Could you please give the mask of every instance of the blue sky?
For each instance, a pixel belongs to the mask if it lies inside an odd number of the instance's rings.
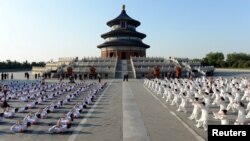
[[[111,30],[106,24],[106,22],[118,16],[121,12],[122,4],[126,4],[126,10],[129,16],[140,21],[141,25],[136,30],[148,35],[143,42],[152,46],[147,51],[147,56],[159,56],[166,57],[173,56],[178,57],[201,58],[210,52],[221,52],[226,53],[239,52],[250,53],[250,0],[150,0],[0,0],[0,61],[8,59],[22,61],[26,60],[31,61],[48,61],[51,59],[56,60],[60,57],[69,57],[100,56],[100,51],[96,46],[104,42],[100,35]]]

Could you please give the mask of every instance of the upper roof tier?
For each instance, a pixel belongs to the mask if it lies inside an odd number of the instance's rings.
[[[128,16],[125,9],[125,5],[123,5],[123,8],[120,15],[114,19],[107,22],[107,25],[111,27],[111,26],[115,25],[120,24],[121,21],[127,21],[127,24],[136,26],[136,27],[140,25],[140,22]]]

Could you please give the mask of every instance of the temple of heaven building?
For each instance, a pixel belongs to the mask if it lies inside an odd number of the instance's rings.
[[[104,43],[97,46],[97,47],[101,49],[101,57],[103,58],[107,58],[116,57],[119,59],[130,59],[130,57],[146,57],[146,49],[150,47],[149,45],[142,43],[142,39],[146,37],[146,35],[142,33],[136,31],[136,27],[140,26],[140,22],[128,16],[125,9],[125,5],[124,4],[120,15],[114,19],[110,21],[107,22],[107,26],[111,27],[111,31],[107,33],[102,34],[101,37],[106,40],[105,41]]]
[[[214,66],[206,66],[204,67],[200,61],[194,61],[187,58],[181,58],[169,57],[169,59],[161,57],[146,57],[146,49],[151,47],[141,41],[147,36],[142,33],[136,31],[136,29],[140,24],[140,22],[128,16],[125,9],[125,5],[124,4],[121,13],[119,16],[112,20],[107,22],[107,26],[111,27],[111,31],[107,33],[102,34],[101,37],[105,39],[104,43],[96,46],[101,49],[101,57],[84,57],[81,59],[77,57],[74,58],[68,57],[59,58],[59,60],[54,62],[50,62],[46,63],[45,67],[32,67],[32,74],[39,74],[46,77],[50,73],[52,77],[63,78],[74,75],[75,78],[84,79],[91,79],[99,74],[103,78],[124,78],[125,75],[127,75],[131,78],[154,78],[156,73],[154,72],[158,72],[157,77],[161,78],[168,77],[174,77],[181,77],[191,73],[195,74],[192,76],[208,75],[212,75],[214,71]]]

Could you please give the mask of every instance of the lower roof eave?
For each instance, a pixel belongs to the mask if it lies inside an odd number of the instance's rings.
[[[100,48],[114,47],[119,47],[117,48],[121,47],[125,47],[129,46],[133,47],[146,48],[147,49],[151,47],[147,45],[148,46],[144,46],[132,45],[98,45],[97,48],[102,49]]]

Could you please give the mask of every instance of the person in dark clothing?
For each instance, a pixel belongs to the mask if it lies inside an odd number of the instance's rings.
[[[76,81],[77,79],[77,74],[74,74],[74,77]]]
[[[4,80],[8,79],[7,78],[7,73],[4,73]]]
[[[3,80],[3,76],[4,78],[3,74],[4,75],[2,72],[1,76],[1,80]]]
[[[101,83],[101,78],[100,74],[97,75],[99,83]]]
[[[82,82],[83,79],[82,74],[79,74],[79,78]]]
[[[123,81],[125,81],[126,77],[125,73],[123,76]]]

